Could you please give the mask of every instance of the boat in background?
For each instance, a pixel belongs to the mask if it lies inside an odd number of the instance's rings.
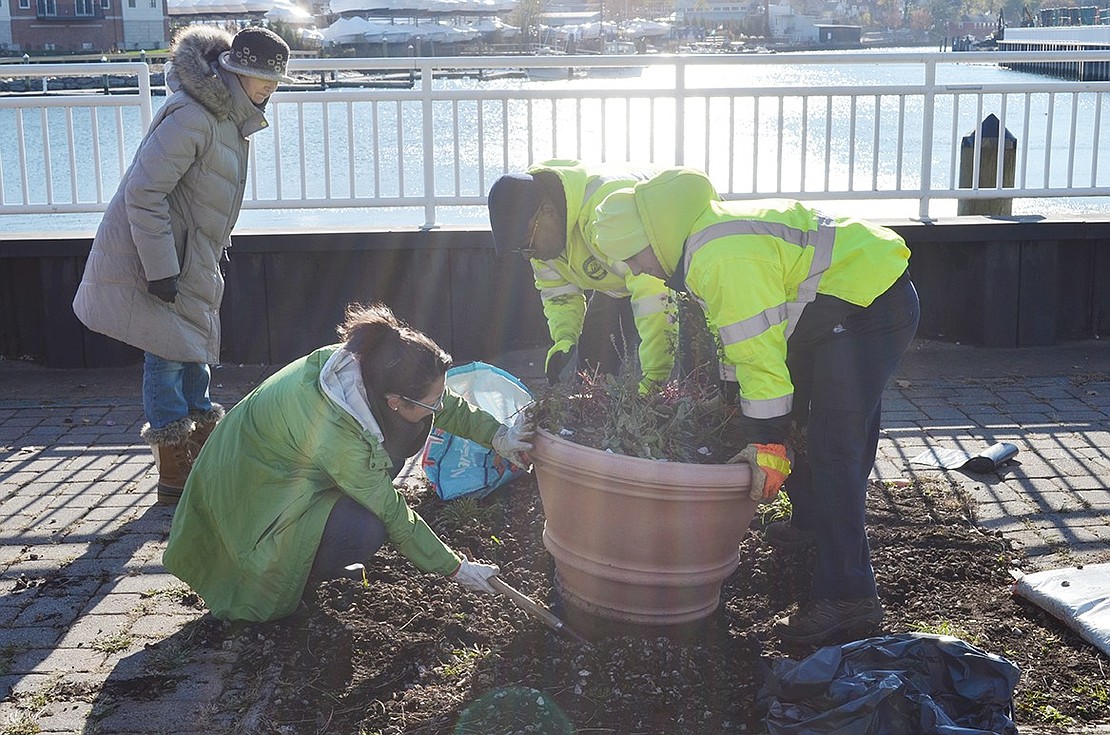
[[[567,61],[566,65],[554,66],[524,67],[524,72],[530,80],[539,81],[554,81],[571,79],[577,76],[584,76],[584,72],[576,70]],[[534,55],[538,57],[564,57],[568,60],[573,56],[564,50],[549,46],[540,46],[535,48]]]
[[[594,77],[625,77],[638,76],[643,72],[644,64],[634,63],[627,66],[599,67],[593,67],[586,72],[587,76]],[[603,55],[610,56],[620,56],[629,57],[629,61],[633,61],[632,57],[640,56],[636,43],[629,40],[605,40],[603,47]]]

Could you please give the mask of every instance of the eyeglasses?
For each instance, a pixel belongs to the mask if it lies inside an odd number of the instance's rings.
[[[443,409],[446,390],[440,396],[434,405],[427,404],[415,399],[402,395],[398,396],[403,400],[433,413],[439,412]]]
[[[523,246],[515,250],[515,252],[528,259],[533,258],[535,253],[534,241],[537,233],[540,221],[539,213],[537,213],[531,234],[525,246]]]

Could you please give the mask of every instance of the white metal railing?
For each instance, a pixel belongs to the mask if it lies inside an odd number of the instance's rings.
[[[912,200],[924,219],[935,200],[1110,196],[1110,141],[1100,131],[1109,82],[1074,82],[1004,70],[999,61],[1105,61],[1110,51],[1096,52],[895,52],[600,56],[470,57],[391,59],[293,59],[290,70],[305,83],[274,94],[267,112],[272,126],[254,136],[245,209],[374,207],[412,208],[413,225],[434,226],[446,207],[480,207],[494,178],[549,157],[694,166],[706,170],[727,199],[787,197],[809,200]],[[136,74],[137,94],[57,93],[0,97],[0,215],[104,210],[151,117],[152,95],[146,63],[2,65],[0,77],[47,77]],[[1017,139],[1012,186],[980,186],[981,148],[962,143],[990,113]],[[333,86],[361,69],[375,86]],[[524,65],[534,77],[561,69],[562,81],[534,82],[518,73]],[[998,156],[992,180],[1007,182],[1003,156]],[[970,178],[961,185],[961,169],[970,166]]]

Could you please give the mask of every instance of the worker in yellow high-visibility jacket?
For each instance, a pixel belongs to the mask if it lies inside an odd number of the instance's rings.
[[[610,193],[656,174],[660,170],[621,164],[585,164],[572,160],[551,160],[530,167],[526,173],[504,175],[496,181],[489,192],[488,207],[495,247],[499,255],[517,252],[529,259],[553,343],[545,359],[545,373],[552,384],[582,369],[597,369],[605,373],[616,373],[625,347],[638,350],[643,388],[668,379],[674,363],[677,329],[677,306],[670,291],[655,276],[630,273],[622,263],[610,264],[596,252],[594,242],[597,205]]]
[[[749,443],[733,460],[751,465],[754,496],[770,500],[785,482],[795,512],[791,523],[769,528],[769,538],[782,545],[811,540],[817,551],[810,597],[796,613],[777,621],[775,628],[784,641],[821,644],[881,621],[884,614],[877,593],[865,528],[865,493],[877,450],[882,392],[917,329],[920,312],[918,298],[908,274],[909,250],[896,232],[855,218],[830,218],[794,200],[722,202],[702,172],[675,168],[609,195],[599,208],[597,247],[614,262],[623,262],[635,273],[656,275],[677,292],[689,292],[702,306],[711,330],[718,336],[724,366],[735,369],[743,426]],[[785,449],[792,420],[806,431],[806,446],[793,469]]]

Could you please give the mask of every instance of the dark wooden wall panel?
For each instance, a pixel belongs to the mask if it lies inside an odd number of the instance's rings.
[[[548,344],[548,333],[538,292],[535,288],[529,262],[519,256],[497,258],[491,250],[452,251],[452,303],[454,339],[452,353],[457,362],[491,359],[510,344],[523,348]]]
[[[1093,243],[1095,252],[1092,280],[1094,285],[1091,309],[1093,314],[1091,329],[1091,333],[1082,337],[1098,336],[1104,338],[1110,337],[1110,237],[1106,237]]]
[[[17,359],[25,355],[37,356],[45,353],[45,324],[41,308],[43,284],[39,276],[39,260],[31,257],[0,259],[0,318],[0,353],[6,357]]]
[[[83,272],[84,260],[72,257],[42,258],[40,265],[40,274],[42,285],[42,312],[45,328],[43,337],[45,358],[51,366],[64,368],[85,366],[85,337],[88,331],[78,320],[72,309],[72,302]],[[104,343],[104,352],[97,357],[113,354],[111,343]]]
[[[269,299],[269,361],[274,364],[288,362],[320,346],[338,341],[336,326],[342,319],[348,304],[380,301],[390,305],[396,314],[446,347],[452,344],[449,265],[446,251],[363,251],[285,252],[266,256],[266,285],[268,293],[280,297]],[[228,355],[234,355],[234,346],[228,345]]]
[[[1019,254],[1017,246],[1006,243],[940,243],[914,243],[910,264],[910,271],[922,303],[922,317],[917,336],[948,341],[993,346],[1014,346],[1017,339],[1017,288],[1019,269]]]
[[[1056,241],[1025,241],[1020,244],[1020,280],[1018,299],[1019,311],[1017,321],[1018,332],[1017,347],[1054,345],[1057,338],[1057,326],[1059,303],[1057,289],[1061,243]]]
[[[427,332],[459,361],[493,358],[504,351],[548,344],[549,338],[530,268],[522,258],[495,258],[486,230],[437,229],[378,232],[245,233],[235,235],[222,310],[224,362],[279,365],[336,340],[335,327],[349,302],[384,301],[413,326]],[[890,223],[908,240],[912,253],[910,270],[922,300],[921,337],[991,346],[1026,346],[1102,336],[1110,322],[1110,220],[1037,220],[1033,218],[968,217],[950,221]],[[76,319],[70,307],[91,242],[86,237],[26,241],[0,240],[0,350],[12,360],[27,354],[53,367],[95,367],[136,363],[142,358],[138,350],[89,332]]]
[[[270,298],[266,276],[267,255],[258,253],[242,253],[233,247],[231,258],[225,268],[225,291],[221,309],[221,360],[229,363],[252,364],[271,364],[270,323]]]
[[[1055,286],[1052,290],[1056,303],[1055,341],[1084,339],[1096,333],[1096,310],[1092,295],[1097,293],[1098,253],[1099,248],[1095,243],[1079,240],[1069,240],[1060,243],[1056,264]],[[1046,279],[1040,286],[1044,288],[1049,284]]]

